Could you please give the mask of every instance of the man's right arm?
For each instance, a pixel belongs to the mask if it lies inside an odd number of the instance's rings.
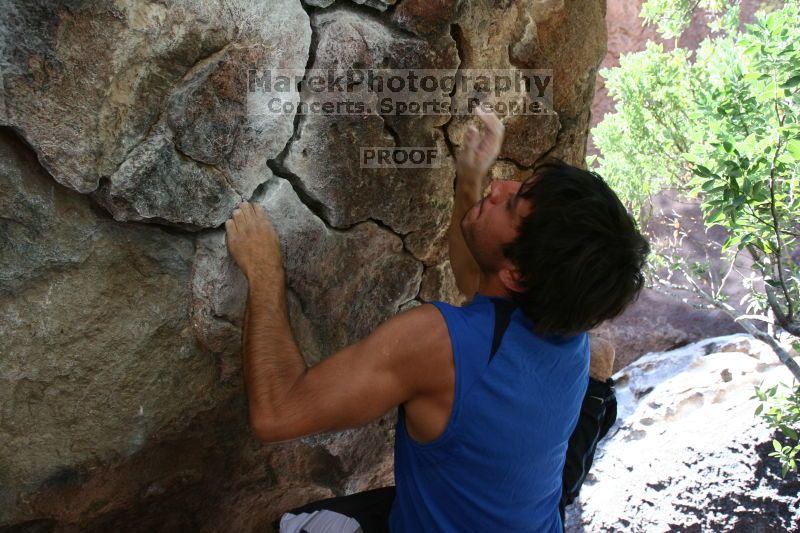
[[[481,199],[485,180],[489,169],[495,161],[500,151],[505,128],[495,114],[484,111],[477,106],[476,113],[485,126],[485,130],[481,135],[473,125],[467,129],[461,149],[456,159],[456,181],[454,206],[448,236],[448,243],[451,266],[455,277],[457,287],[465,296],[472,298],[478,288],[480,277],[480,269],[464,239],[460,224],[466,212]]]
[[[468,210],[480,200],[481,196],[480,182],[477,184],[466,182],[457,176],[455,188],[455,194],[453,210],[448,236],[448,244],[451,267],[453,271],[457,287],[463,295],[472,298],[478,287],[480,274],[479,268],[466,243],[460,226],[460,222]]]

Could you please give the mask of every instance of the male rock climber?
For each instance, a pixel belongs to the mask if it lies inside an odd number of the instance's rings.
[[[435,301],[405,311],[380,324],[370,335],[308,368],[289,327],[281,252],[276,233],[261,206],[243,202],[226,223],[228,249],[250,283],[243,341],[244,372],[252,430],[260,440],[271,443],[364,425],[399,405],[395,439],[395,485],[312,503],[281,515],[280,531],[365,531],[420,532],[501,531],[562,532],[564,506],[575,497],[590,465],[597,441],[607,432],[616,415],[612,382],[613,347],[592,335],[590,364],[590,329],[619,314],[636,298],[643,284],[642,268],[650,248],[616,195],[598,175],[550,158],[535,166],[532,176],[524,181],[493,180],[488,194],[481,199],[482,183],[502,147],[503,127],[497,116],[478,110],[485,132],[470,126],[456,162],[455,203],[449,237],[450,260],[459,290],[472,298],[463,308]]]

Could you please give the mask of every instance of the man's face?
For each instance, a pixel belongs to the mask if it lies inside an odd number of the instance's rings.
[[[503,258],[502,246],[510,242],[517,236],[522,219],[532,211],[531,201],[516,195],[522,183],[511,180],[494,180],[490,186],[490,192],[466,213],[461,222],[461,228],[467,245],[482,271],[486,273],[493,273],[500,269]]]

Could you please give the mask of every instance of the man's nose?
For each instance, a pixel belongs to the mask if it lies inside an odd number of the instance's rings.
[[[502,200],[503,194],[506,189],[506,185],[509,180],[495,180],[491,182],[490,189],[489,199],[492,203],[496,203]]]

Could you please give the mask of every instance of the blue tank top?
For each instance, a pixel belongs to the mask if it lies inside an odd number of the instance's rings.
[[[455,370],[455,390],[449,421],[443,433],[430,443],[414,441],[406,431],[404,407],[399,407],[395,438],[395,498],[388,518],[391,533],[496,531],[535,532],[562,532],[562,524],[559,512],[563,470],[568,441],[577,422],[583,398],[588,386],[589,342],[587,332],[569,337],[541,337],[532,332],[532,322],[509,299],[477,294],[464,308],[441,302],[433,302],[445,319],[451,340]]]

